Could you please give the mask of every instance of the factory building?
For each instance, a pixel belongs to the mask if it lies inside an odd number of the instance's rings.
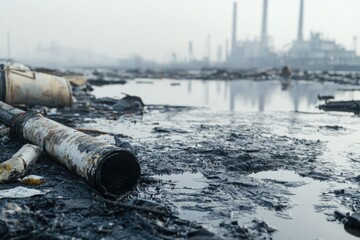
[[[256,40],[237,41],[237,3],[235,2],[233,6],[232,36],[232,38],[230,54],[226,62],[227,67],[242,68],[261,68],[272,67],[280,64],[280,60],[278,56],[271,45],[267,30],[268,12],[268,0],[263,0],[262,22],[260,39]]]
[[[297,39],[293,41],[288,51],[284,54],[277,54],[274,50],[269,39],[267,27],[268,5],[268,0],[263,0],[262,22],[260,40],[255,40],[237,41],[237,3],[235,2],[233,6],[232,33],[232,38],[230,54],[225,63],[226,67],[247,69],[252,68],[259,68],[280,67],[286,64],[298,69],[319,70],[360,70],[360,57],[357,56],[355,50],[346,50],[344,47],[332,40],[325,39],[321,33],[311,33],[308,40],[304,39],[303,28],[304,30],[304,16],[305,6],[304,0],[300,0],[298,30]]]

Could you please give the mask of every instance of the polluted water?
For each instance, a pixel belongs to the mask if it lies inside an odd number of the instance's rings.
[[[253,81],[249,80],[233,81],[169,80],[151,80],[151,84],[140,84],[135,81],[124,85],[94,87],[95,96],[121,98],[121,92],[141,96],[149,109],[154,109],[159,105],[183,106],[185,110],[172,113],[151,110],[139,120],[142,124],[118,128],[120,132],[146,144],[150,144],[154,141],[170,141],[179,146],[193,144],[200,148],[204,141],[224,135],[250,137],[249,141],[239,141],[237,146],[230,146],[229,139],[218,139],[218,144],[229,151],[218,158],[225,165],[225,169],[201,169],[201,164],[197,165],[196,161],[205,161],[199,153],[189,155],[195,162],[193,168],[185,167],[181,164],[158,166],[152,177],[164,182],[162,195],[172,202],[178,211],[179,217],[200,223],[204,227],[209,230],[231,238],[239,235],[226,233],[231,231],[226,222],[236,223],[238,228],[244,227],[249,229],[252,237],[271,237],[275,239],[353,239],[354,236],[345,231],[343,223],[334,218],[334,211],[349,212],[353,211],[335,192],[341,189],[354,189],[358,184],[353,180],[357,175],[355,169],[360,169],[354,161],[360,154],[356,140],[360,133],[360,119],[349,113],[340,113],[324,112],[318,109],[320,102],[317,95],[331,95],[338,99],[355,99],[360,96],[357,91],[343,91],[349,86],[330,83],[323,83],[303,81],[293,81],[288,89],[284,89],[280,81]],[[235,166],[226,166],[227,158],[231,158],[231,150],[246,153],[237,155],[239,160],[269,158],[268,166],[258,166],[254,163],[249,164],[255,168],[237,172],[225,170]],[[99,122],[85,125],[91,127],[101,123],[103,130],[110,130],[110,122],[98,120]],[[259,233],[265,229],[253,227],[255,221],[265,222],[268,226],[265,234]],[[154,128],[161,125],[163,131],[154,136]],[[287,155],[283,144],[294,144],[288,148],[292,151]],[[174,167],[170,173],[163,173],[168,167]],[[287,158],[282,160],[281,164],[276,163],[277,158]],[[280,141],[278,148],[275,152],[276,141]],[[212,152],[204,145],[204,151]],[[260,193],[258,197],[248,193]],[[266,151],[277,153],[267,155]],[[269,199],[262,198],[261,194],[265,195]],[[117,120],[126,124],[126,120]],[[300,163],[303,158],[307,162]],[[168,151],[174,150],[169,146]],[[308,157],[313,153],[314,157]]]

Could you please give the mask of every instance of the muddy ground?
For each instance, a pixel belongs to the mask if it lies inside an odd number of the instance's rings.
[[[327,161],[327,146],[320,136],[345,136],[352,132],[351,125],[335,124],[331,120],[314,122],[308,121],[306,114],[292,113],[288,115],[219,113],[200,108],[158,105],[145,105],[129,102],[124,104],[114,99],[96,99],[88,92],[89,88],[73,89],[77,101],[73,108],[55,110],[39,107],[34,108],[50,118],[116,144],[129,147],[123,142],[128,142],[136,153],[142,168],[142,177],[136,189],[128,194],[117,199],[106,199],[81,180],[44,156],[27,173],[43,176],[46,182],[38,186],[25,186],[48,192],[44,195],[26,198],[0,200],[0,233],[3,239],[211,239],[284,239],[277,234],[284,230],[272,225],[255,213],[260,209],[271,212],[291,221],[290,211],[297,204],[291,199],[293,189],[306,184],[302,181],[263,179],[254,177],[254,173],[278,170],[287,170],[316,181],[346,184],[323,189],[316,207],[318,213],[339,228],[347,237],[354,236],[344,232],[343,223],[348,217],[342,214],[357,212],[359,207],[359,193],[357,189],[360,178],[356,171],[360,168],[355,164],[350,168],[339,168],[332,162]],[[5,161],[24,144],[15,137],[4,136],[0,140],[0,160]],[[0,184],[0,190],[24,185],[20,183]],[[355,163],[360,155],[356,152],[348,151]],[[349,231],[356,235],[356,227],[352,226]],[[306,138],[314,132],[319,133],[313,138]],[[299,229],[299,240],[302,233],[305,229]],[[180,176],[179,182],[173,181]],[[134,210],[134,206],[143,208]],[[319,237],[313,234],[312,239]],[[298,136],[294,132],[303,134]]]

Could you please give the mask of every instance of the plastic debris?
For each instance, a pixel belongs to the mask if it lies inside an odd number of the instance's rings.
[[[21,183],[29,185],[40,185],[44,183],[45,182],[44,177],[35,175],[30,175],[28,176],[27,176],[21,179],[18,179]]]
[[[35,189],[32,189],[24,187],[19,186],[11,189],[1,190],[0,191],[0,199],[9,198],[24,198],[41,195],[45,195],[47,192]]]

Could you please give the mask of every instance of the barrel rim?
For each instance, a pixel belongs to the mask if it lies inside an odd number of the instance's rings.
[[[5,70],[5,66],[4,64],[0,64],[0,101],[5,101],[6,97],[6,83]]]

